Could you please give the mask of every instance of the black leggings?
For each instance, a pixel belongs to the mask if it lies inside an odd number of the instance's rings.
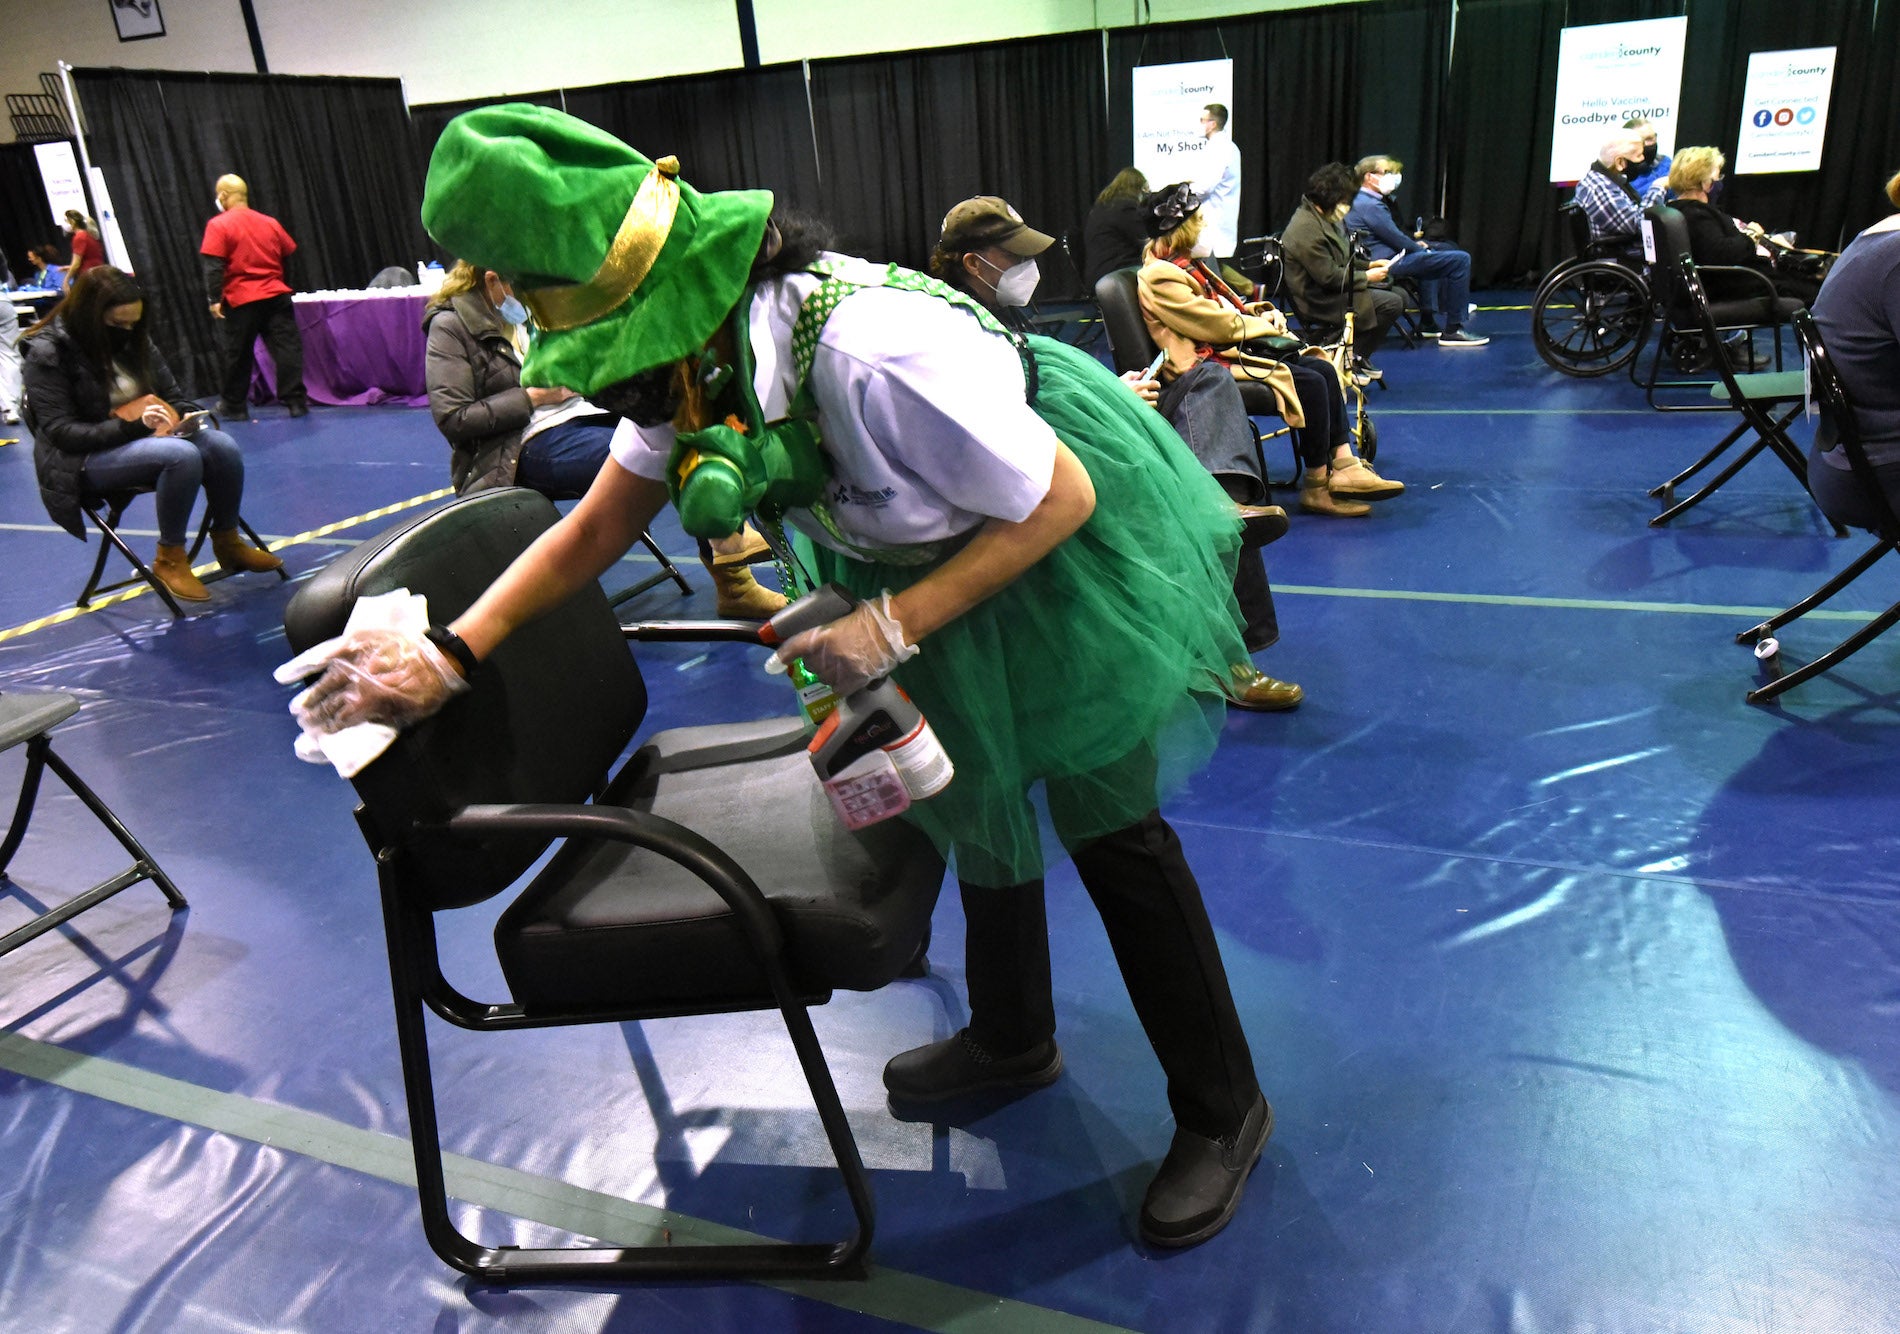
[[[1296,451],[1302,466],[1310,470],[1326,467],[1337,447],[1350,444],[1350,433],[1343,393],[1337,374],[1332,365],[1317,358],[1301,356],[1283,363],[1293,375],[1295,393],[1307,425],[1292,429]]]

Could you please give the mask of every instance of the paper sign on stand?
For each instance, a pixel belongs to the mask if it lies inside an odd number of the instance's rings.
[[[133,271],[129,255],[107,187],[102,169],[94,165],[90,170],[89,179],[97,212],[96,219],[102,233],[101,238],[108,263],[127,272]]]
[[[1135,67],[1132,72],[1133,165],[1155,186],[1203,177],[1203,158],[1209,149],[1200,125],[1203,108],[1216,102],[1229,108],[1231,127],[1233,111],[1233,65],[1230,59]]]
[[[1753,53],[1749,57],[1737,151],[1731,169],[1736,175],[1818,170],[1821,164],[1836,48],[1828,47]]]
[[[1673,152],[1688,19],[1682,16],[1563,29],[1561,33],[1549,179],[1552,183],[1574,183],[1595,159],[1604,143],[1631,118],[1645,117],[1656,131],[1660,154]]]
[[[71,141],[60,140],[34,145],[34,151],[54,223],[64,227],[66,210],[74,210],[86,215],[88,206],[81,180],[80,168]]]

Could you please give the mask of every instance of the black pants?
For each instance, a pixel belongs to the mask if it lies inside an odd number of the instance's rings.
[[[283,294],[258,301],[224,308],[225,361],[220,398],[228,408],[248,404],[254,361],[253,344],[261,334],[276,366],[277,400],[287,405],[307,403],[303,374],[303,351],[290,294]]]
[[[1293,375],[1295,390],[1306,425],[1293,431],[1297,453],[1301,464],[1306,469],[1325,468],[1337,448],[1348,443],[1350,439],[1342,388],[1337,373],[1331,365],[1313,357],[1298,357],[1286,362]]]
[[[1259,1091],[1247,1044],[1198,885],[1174,831],[1156,810],[1129,827],[1083,845],[1071,854],[1080,876],[1101,917],[1137,1015],[1166,1076],[1170,1106],[1178,1127],[1216,1139],[1237,1130]],[[966,968],[973,1037],[996,1055],[1014,1055],[1054,1035],[1055,1025],[1043,884],[1040,880],[1003,889],[961,885],[966,922]],[[1051,810],[1061,828],[1057,794],[1051,792]]]

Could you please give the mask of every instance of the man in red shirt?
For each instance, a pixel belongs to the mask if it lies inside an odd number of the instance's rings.
[[[224,322],[226,354],[218,411],[226,420],[247,418],[254,343],[261,334],[276,366],[278,396],[294,418],[308,413],[303,374],[303,352],[284,266],[297,245],[277,220],[248,206],[248,186],[239,176],[226,174],[215,183],[218,212],[207,224],[200,250],[211,314]]]

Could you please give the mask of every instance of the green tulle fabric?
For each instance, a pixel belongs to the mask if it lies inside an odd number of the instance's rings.
[[[1225,714],[1220,687],[1233,664],[1247,662],[1231,587],[1240,534],[1233,505],[1163,417],[1134,396],[1094,358],[1053,340],[1031,337],[1041,380],[1036,410],[1086,467],[1096,492],[1095,512],[1080,530],[1001,592],[929,637],[894,677],[928,717],[957,769],[950,786],[907,814],[954,860],[961,880],[997,887],[1024,883],[1044,873],[1041,825],[1029,793],[1041,782],[1060,842],[1070,849],[1135,822],[1212,754]],[[804,559],[820,580],[836,580],[860,596],[903,589],[935,567],[869,563],[807,545]]]

